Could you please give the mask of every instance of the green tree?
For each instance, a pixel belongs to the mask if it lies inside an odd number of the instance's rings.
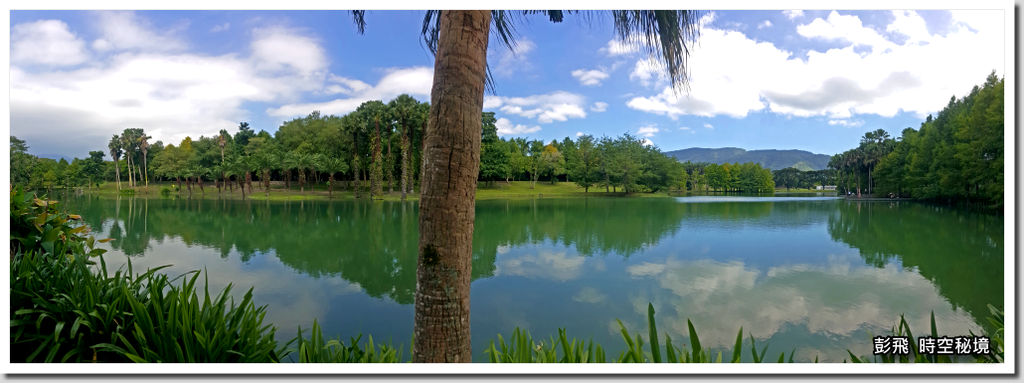
[[[578,138],[577,153],[575,160],[570,167],[572,169],[573,177],[577,185],[585,189],[585,193],[589,191],[589,187],[594,186],[593,175],[596,167],[599,162],[599,153],[595,145],[595,141],[592,135],[583,135]]]
[[[482,121],[480,171],[480,177],[492,186],[495,180],[504,176],[508,173],[509,169],[508,151],[504,142],[498,137],[495,123],[494,112],[483,112]]]

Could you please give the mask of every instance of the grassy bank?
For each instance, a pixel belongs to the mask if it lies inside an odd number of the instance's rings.
[[[564,182],[553,184],[549,182],[537,182],[532,189],[529,181],[513,181],[509,183],[497,182],[492,187],[482,183],[477,187],[476,200],[497,199],[589,197],[622,197],[637,198],[664,197],[686,195],[678,192],[634,193],[628,195],[619,189],[615,192],[605,192],[603,188],[590,188],[588,192],[574,183]],[[311,187],[308,184],[304,191],[294,184],[288,190],[279,182],[272,183],[269,194],[254,182],[252,195],[246,190],[245,198],[255,200],[324,200],[329,198],[327,183],[320,183]],[[183,183],[181,191],[175,191],[176,183],[170,182],[163,182],[135,188],[137,197],[160,197],[162,188],[171,189],[171,197],[189,198],[189,193]],[[242,199],[242,194],[236,186],[233,192],[226,189],[219,191],[212,184],[204,183],[204,191],[194,187],[191,197]],[[88,194],[116,196],[118,192],[114,183],[104,183],[99,188],[85,189]],[[338,200],[354,199],[354,193],[348,188],[336,184],[331,198]],[[389,193],[385,184],[383,200],[394,201],[402,200],[396,184],[395,192]],[[419,188],[407,195],[407,200],[419,200]],[[369,187],[362,187],[359,194],[361,200],[369,197]]]

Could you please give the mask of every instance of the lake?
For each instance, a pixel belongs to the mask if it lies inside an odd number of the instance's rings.
[[[885,334],[904,314],[916,335],[929,331],[929,315],[933,311],[940,335],[957,336],[989,328],[987,304],[1004,305],[1003,217],[911,202],[851,202],[830,197],[799,197],[781,194],[776,197],[587,198],[478,201],[477,206],[471,293],[471,317],[474,360],[485,360],[485,349],[498,332],[507,337],[517,325],[544,340],[564,326],[570,338],[594,339],[613,357],[626,348],[615,319],[647,338],[647,302],[653,303],[662,340],[666,331],[677,345],[688,344],[686,319],[692,320],[703,344],[730,355],[739,327],[745,329],[744,361],[750,361],[748,333],[757,340],[758,349],[769,343],[768,360],[796,349],[796,361],[843,361],[847,348],[860,356],[872,353],[870,334]],[[192,270],[206,270],[213,292],[233,282],[236,298],[253,286],[256,305],[268,305],[265,320],[278,326],[277,339],[285,341],[317,319],[327,335],[347,339],[360,333],[405,346],[407,358],[413,324],[418,219],[416,202],[322,201],[249,201],[206,199],[157,199],[84,196],[70,201],[101,238],[115,238],[104,246],[109,267],[116,268],[129,258],[137,271],[172,263],[165,271],[172,276]]]

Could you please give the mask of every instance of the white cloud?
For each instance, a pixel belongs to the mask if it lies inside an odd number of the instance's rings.
[[[488,61],[494,74],[504,77],[511,77],[514,72],[528,69],[532,66],[528,60],[528,54],[532,51],[536,49],[536,44],[524,37],[517,40],[514,52],[502,45],[495,45],[488,55]]]
[[[297,31],[277,27],[257,28],[253,30],[253,40],[250,46],[253,52],[253,58],[257,60],[257,69],[276,71],[291,69],[296,70],[303,76],[311,76],[324,75],[329,61],[324,50],[313,37],[300,35]]]
[[[498,136],[527,134],[536,132],[541,130],[541,126],[535,126],[531,127],[521,124],[513,126],[510,120],[504,118],[500,118],[494,123],[497,128],[497,132]]]
[[[424,67],[412,67],[414,68],[389,69],[386,74],[375,86],[371,86],[361,81],[335,76],[331,76],[328,81],[337,83],[326,88],[325,92],[329,94],[345,94],[352,97],[317,103],[306,103],[285,105],[278,108],[270,108],[266,110],[267,114],[274,116],[289,117],[304,116],[315,110],[319,110],[323,114],[345,114],[354,110],[365,101],[376,100],[389,100],[401,94],[405,93],[415,96],[429,97],[432,81],[433,69]]]
[[[484,109],[491,109],[498,108],[503,112],[530,118],[536,118],[541,123],[550,123],[554,121],[566,121],[570,118],[586,118],[586,113],[584,109],[585,101],[583,96],[577,94],[561,91],[547,94],[522,97],[503,97],[499,96],[485,97]]]
[[[1004,73],[1004,28],[1001,11],[979,11],[954,16],[952,29],[946,36],[930,35],[921,27],[920,16],[909,12],[901,12],[891,27],[879,26],[911,37],[901,45],[888,40],[873,29],[864,26],[858,17],[832,12],[826,19],[818,18],[798,26],[799,38],[832,40],[846,42],[848,46],[820,52],[811,50],[804,59],[767,42],[757,42],[740,32],[726,31],[709,26],[702,30],[700,44],[693,49],[689,62],[691,78],[689,94],[679,94],[666,85],[658,84],[659,93],[634,96],[626,102],[630,108],[675,119],[682,115],[710,117],[720,115],[742,118],[750,113],[765,110],[788,116],[826,116],[832,119],[846,119],[856,114],[873,114],[889,118],[902,110],[922,117],[940,110],[952,95],[963,96],[995,69],[998,76]],[[657,81],[658,72],[639,62],[631,77],[636,81],[649,84]],[[949,60],[949,52],[957,52],[957,57],[970,57],[970,60]],[[971,24],[970,29],[960,23]],[[741,59],[736,52],[743,52]]]
[[[674,338],[688,334],[687,319],[699,330],[702,345],[714,348],[729,347],[735,342],[737,328],[744,327],[744,335],[752,333],[760,344],[796,325],[813,335],[827,337],[832,344],[807,356],[799,351],[796,358],[805,357],[804,361],[813,360],[815,355],[833,363],[847,357],[846,348],[859,355],[870,352],[870,342],[864,342],[865,330],[876,334],[886,331],[893,325],[892,320],[904,313],[911,328],[928,328],[931,311],[940,322],[937,326],[951,333],[977,332],[978,326],[969,312],[951,305],[947,299],[937,293],[933,283],[916,272],[906,270],[891,264],[882,268],[864,265],[857,256],[829,255],[824,264],[794,264],[761,269],[739,262],[720,262],[709,260],[679,261],[668,259],[661,264],[645,263],[642,271],[631,266],[627,270],[634,278],[655,281],[659,288],[639,292],[632,297],[642,305],[633,304],[635,311],[645,312],[647,302],[651,302],[659,313],[666,313],[659,321],[658,329],[668,332]],[[827,295],[798,287],[820,285],[826,282],[836,284],[835,294]],[[875,298],[887,291],[899,291],[900,299],[884,301]]]
[[[11,63],[40,64],[55,66],[67,66],[80,64],[90,58],[85,48],[85,42],[70,31],[67,24],[59,20],[40,20],[34,22],[18,24],[13,27],[11,33]]]
[[[953,20],[958,23],[962,23],[967,25],[974,29],[979,30],[992,26],[992,23],[1002,24],[1002,17],[993,18],[993,12],[986,10],[952,10],[951,13]]]
[[[650,140],[645,138],[640,140],[641,144],[645,146],[652,146],[655,144]]]
[[[782,12],[785,16],[791,20],[804,16],[804,12],[801,10],[787,10]]]
[[[829,120],[828,123],[830,125],[839,125],[849,127],[858,127],[863,125],[865,121],[859,120]]]
[[[709,129],[714,129],[714,128],[711,124],[707,123],[706,123],[702,126]]]
[[[568,255],[564,252],[554,252],[542,250],[537,255],[529,254],[516,257],[505,257],[495,263],[495,276],[504,275],[516,275],[534,279],[536,278],[554,280],[563,282],[578,278],[582,273],[581,267],[587,258],[576,255]]]
[[[597,112],[602,112],[606,111],[606,109],[610,105],[604,102],[595,102],[593,106],[589,109],[592,111]]]
[[[647,125],[649,126],[640,127],[638,130],[637,134],[644,137],[651,137],[655,135],[655,133],[659,132],[659,129],[653,125]]]
[[[894,11],[891,12],[895,17],[894,21],[886,27],[886,32],[896,32],[910,37],[908,43],[918,43],[922,42],[929,43],[933,36],[928,32],[924,19],[920,15],[913,11]]]
[[[224,25],[218,25],[214,26],[211,30],[211,32],[215,33],[228,30],[231,24],[227,23],[222,24]]]
[[[608,56],[616,56],[629,55],[635,53],[639,51],[636,47],[631,44],[626,43],[618,39],[611,39],[606,45],[606,46],[599,49],[598,52],[604,54]]]
[[[116,31],[106,30],[110,49],[137,47],[137,51],[117,52],[90,62],[89,66],[71,70],[47,71],[27,70],[20,61],[13,61],[10,70],[10,133],[27,140],[37,148],[46,147],[48,152],[84,157],[89,149],[105,147],[111,133],[132,126],[142,127],[156,140],[175,144],[188,135],[194,138],[222,129],[234,129],[240,121],[250,120],[249,112],[242,107],[249,101],[282,106],[268,110],[271,115],[288,117],[305,115],[317,108],[326,114],[352,110],[362,102],[371,99],[388,99],[402,93],[426,97],[429,93],[433,71],[428,68],[391,69],[376,85],[327,73],[323,50],[314,39],[296,31],[268,28],[252,35],[254,50],[249,54],[232,53],[216,56],[164,51],[120,38]],[[144,30],[149,23],[130,13],[92,13],[100,20],[111,20],[122,27],[127,19],[138,34],[144,36],[170,36],[172,32]],[[300,95],[309,94],[342,93],[349,99],[323,104],[300,104]],[[16,32],[25,30],[16,26],[12,30],[13,42],[22,41]],[[292,58],[272,58],[274,52],[293,54]],[[64,28],[60,23],[49,23],[42,26]],[[75,140],[57,140],[52,137],[75,137]],[[45,41],[31,37],[27,42]]]
[[[587,70],[579,69],[571,72],[572,76],[576,78],[580,81],[581,85],[592,86],[597,86],[601,85],[601,81],[609,77],[609,74],[600,70]]]
[[[97,19],[96,24],[102,37],[93,41],[93,48],[99,51],[118,50],[132,50],[166,52],[179,51],[186,48],[186,44],[174,36],[177,31],[173,29],[159,34],[150,29],[150,23],[146,20],[137,16],[133,11],[100,11],[96,13]]]
[[[596,289],[592,287],[584,287],[580,292],[573,296],[572,300],[579,302],[596,304],[601,303],[607,300],[607,295],[601,293]]]
[[[826,21],[818,17],[809,24],[796,26],[798,34],[808,38],[818,38],[828,40],[838,40],[847,41],[856,46],[870,46],[873,52],[882,52],[898,45],[886,40],[883,36],[873,29],[863,25],[859,17],[854,15],[840,15],[837,11],[832,11]]]
[[[771,27],[772,25],[772,23],[768,20],[766,20],[761,23],[758,24],[757,29],[761,29]]]
[[[696,132],[688,127],[681,127],[680,130],[686,131],[692,134],[696,134],[694,133]]]
[[[667,80],[665,73],[665,66],[659,61],[653,58],[649,58],[647,59],[642,59],[637,61],[630,75],[630,79],[639,81],[642,85],[647,86],[657,83],[663,82]]]
[[[582,137],[580,136],[586,135],[582,132],[577,132],[576,135],[578,137]]]

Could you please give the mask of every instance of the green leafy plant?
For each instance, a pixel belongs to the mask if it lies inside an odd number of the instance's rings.
[[[162,187],[160,191],[160,195],[163,197],[169,197],[172,193],[171,189],[167,187]]]
[[[298,357],[297,362],[302,363],[399,363],[402,359],[402,351],[401,347],[396,348],[391,346],[390,342],[386,344],[375,344],[371,335],[361,349],[358,343],[362,336],[361,334],[355,338],[351,338],[348,347],[342,341],[334,339],[325,340],[321,328],[314,318],[309,340],[305,338],[301,326],[298,330],[298,335],[287,343],[297,342],[296,348],[289,350],[288,354],[295,353]]]
[[[128,197],[132,197],[136,195],[136,193],[135,189],[127,188],[126,189],[122,189],[118,192],[120,196]]]
[[[607,361],[604,348],[592,341],[569,340],[564,329],[559,329],[559,339],[550,337],[548,341],[535,341],[528,331],[523,331],[516,327],[507,343],[499,333],[497,346],[493,340],[485,351],[491,363],[603,363]],[[627,350],[622,352],[611,362],[622,363],[722,363],[723,354],[719,352],[713,357],[710,348],[702,348],[697,332],[692,323],[688,320],[689,337],[691,344],[690,349],[674,346],[671,337],[665,334],[665,346],[663,355],[654,316],[655,311],[651,303],[648,308],[649,339],[651,345],[645,350],[645,340],[640,333],[631,336],[629,330],[617,319],[623,338],[627,345]],[[743,345],[743,328],[738,331],[736,343],[729,363],[739,363]],[[756,363],[764,362],[767,344],[757,353],[753,337],[751,335],[751,352]],[[792,363],[795,350],[789,354],[788,362]],[[780,364],[786,360],[784,351],[779,358]]]
[[[70,257],[74,254],[81,254],[92,257],[103,254],[106,250],[95,248],[96,242],[106,242],[112,239],[102,239],[98,241],[89,234],[90,228],[80,222],[82,216],[61,212],[58,208],[59,202],[45,197],[37,198],[35,194],[27,194],[19,187],[12,187],[10,194],[11,230],[10,238],[11,246],[11,255],[21,252],[42,253],[52,255],[61,255]]]
[[[278,362],[285,349],[277,349],[273,326],[263,323],[266,305],[258,308],[253,304],[251,288],[238,306],[230,296],[231,284],[213,299],[206,288],[201,300],[195,289],[199,272],[195,271],[170,279],[160,271],[167,266],[152,269],[135,276],[130,263],[110,275],[102,256],[95,271],[81,254],[70,260],[31,252],[16,254],[11,263],[11,344],[12,362]],[[172,282],[192,273],[178,286]]]

